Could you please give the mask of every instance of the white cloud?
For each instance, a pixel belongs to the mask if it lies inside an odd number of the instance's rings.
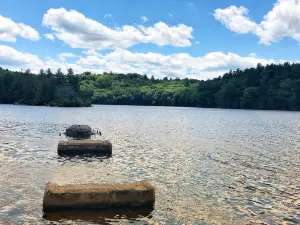
[[[255,32],[257,28],[257,24],[256,23],[251,21],[247,16],[249,10],[243,7],[230,6],[230,7],[223,9],[216,9],[214,14],[215,18],[221,22],[223,24],[229,29],[234,32],[243,34],[251,32]]]
[[[111,18],[113,16],[110,14],[105,14],[104,16],[105,20],[107,18]]]
[[[148,18],[145,16],[143,16],[139,18],[144,22],[144,23],[148,21]]]
[[[76,58],[77,56],[75,54],[71,53],[61,53],[61,55],[60,53],[58,57],[61,61],[65,61],[66,58]]]
[[[54,35],[50,33],[48,33],[44,34],[44,36],[45,38],[53,41],[55,39]]]
[[[264,19],[260,24],[260,26],[256,33],[261,38],[260,42],[265,44],[269,44],[272,42],[277,42],[281,40],[285,37],[289,37],[294,39],[300,42],[300,0],[279,0],[274,6],[272,10],[265,15]]]
[[[104,70],[97,69],[90,67],[85,67],[78,65],[75,63],[68,63],[60,61],[50,58],[48,58],[48,59],[44,61],[43,67],[40,67],[40,69],[42,68],[47,69],[45,68],[49,68],[54,72],[60,69],[65,73],[66,73],[69,68],[72,68],[75,73],[82,73],[86,71],[89,71],[93,73],[102,73],[103,71]],[[36,67],[31,70],[35,72],[36,73],[38,73],[39,70],[36,69]]]
[[[19,67],[26,66],[31,66],[33,65],[38,67],[39,66],[43,65],[43,63],[39,58],[38,56],[31,54],[26,53],[22,53],[18,51],[11,47],[4,45],[0,45],[0,66],[4,66],[2,67],[8,66],[8,67],[13,65],[14,66],[21,66]]]
[[[39,40],[39,33],[33,28],[29,26],[22,23],[16,23],[12,20],[9,18],[4,17],[0,15],[0,41],[15,42],[16,42],[16,36],[20,36],[27,39],[34,41]]]
[[[193,39],[192,32],[194,28],[181,24],[170,27],[166,24],[162,22],[159,22],[150,27],[146,27],[141,25],[137,27],[129,25],[125,25],[122,27],[114,28],[110,28],[94,20],[87,18],[82,14],[74,10],[67,11],[66,9],[61,8],[59,9],[49,9],[43,18],[43,24],[47,27],[51,28],[55,33],[56,37],[62,40],[74,48],[93,49],[99,50],[104,49],[127,48],[139,43],[152,43],[160,46],[169,45],[180,47],[184,47],[191,46],[191,39]]]
[[[199,41],[195,41],[195,44],[200,44],[200,42]]]
[[[173,18],[173,16],[170,12],[168,15],[172,18]]]
[[[34,73],[38,73],[40,69],[45,69],[50,68],[54,72],[60,68],[65,72],[66,72],[68,68],[73,68],[77,73],[81,73],[85,71],[90,71],[95,73],[104,72],[101,70],[94,69],[92,68],[88,68],[74,64],[67,63],[50,58],[52,57],[48,57],[43,61],[37,56],[32,54],[20,52],[13,48],[5,45],[0,45],[0,67],[6,68],[18,71],[22,70],[29,69]]]
[[[259,24],[253,21],[247,17],[248,9],[241,7],[231,6],[227,8],[223,9],[216,9],[214,14],[215,18],[225,25],[229,29],[234,32],[243,34],[248,33],[252,33],[256,35],[260,38],[260,43],[264,44],[269,45],[273,42],[277,42],[281,40],[285,37],[289,37],[296,40],[296,41],[300,42],[300,0],[278,0],[272,9],[272,10],[267,13]]]
[[[118,49],[113,52],[103,55],[94,51],[86,52],[86,56],[79,59],[77,63],[78,65],[91,66],[101,68],[105,71],[112,71],[120,73],[136,72],[139,73],[154,74],[155,76],[160,78],[171,75],[181,77],[189,77],[199,79],[204,79],[216,77],[223,74],[231,69],[254,67],[259,63],[266,64],[275,63],[275,60],[269,59],[271,60],[251,56],[243,57],[233,53],[226,54],[219,52],[213,52],[201,57],[193,57],[186,53],[181,53],[169,55],[164,55],[150,52],[148,53],[135,53],[122,49]]]
[[[164,55],[156,53],[137,53],[122,49],[116,49],[115,51],[105,54],[101,54],[93,50],[84,51],[84,56],[80,56],[76,63],[68,63],[62,60],[57,60],[48,57],[44,60],[39,59],[39,57],[31,54],[20,52],[8,46],[0,45],[0,66],[5,68],[16,69],[31,69],[31,71],[37,73],[42,68],[51,68],[52,71],[56,71],[60,67],[65,73],[68,68],[72,68],[77,73],[81,73],[85,71],[89,71],[96,73],[108,72],[110,71],[120,73],[136,73],[152,75],[159,78],[167,76],[180,77],[182,78],[187,77],[198,79],[207,79],[216,77],[222,75],[231,69],[255,67],[259,63],[264,64],[277,63],[281,63],[284,61],[276,61],[272,59],[268,59],[260,58],[252,54],[245,57],[232,53],[211,52],[201,57],[194,57],[186,53],[180,53],[168,55]],[[63,53],[60,55],[75,57],[76,55]]]

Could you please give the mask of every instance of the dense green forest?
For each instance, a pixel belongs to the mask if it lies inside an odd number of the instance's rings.
[[[24,72],[14,72],[0,68],[0,103],[11,104],[41,105],[74,107],[77,106],[91,106],[91,97],[90,93],[87,93],[80,90],[80,76],[74,74],[72,69],[69,69],[67,74],[63,74],[59,68],[56,73],[52,73],[51,69],[43,70],[40,71],[39,75],[34,75],[28,69]]]
[[[295,64],[285,63],[277,65],[273,64],[265,66],[258,64],[256,68],[251,68],[243,70],[238,69],[234,71],[230,71],[222,76],[210,80],[202,81],[191,79],[168,78],[160,79],[149,78],[148,76],[136,74],[119,74],[113,73],[93,74],[86,72],[80,75],[74,75],[72,70],[69,70],[67,74],[63,74],[60,70],[53,75],[49,69],[45,72],[41,71],[39,75],[34,75],[27,71],[25,73],[17,72],[11,72],[7,70],[0,70],[0,103],[13,103],[17,102],[23,104],[70,106],[76,106],[89,105],[91,100],[93,104],[155,105],[168,106],[183,106],[217,108],[252,109],[300,110],[300,64]]]
[[[93,103],[98,104],[156,105],[173,106],[188,106],[214,108],[257,109],[300,110],[300,64],[293,64],[285,63],[278,65],[273,64],[265,66],[258,64],[256,68],[251,68],[243,70],[230,71],[222,76],[211,80],[202,81],[191,79],[169,79],[166,77],[161,80],[150,78],[144,75],[132,74],[119,74],[105,73],[101,75],[94,75],[87,73],[81,75],[81,88],[89,92],[93,93]]]

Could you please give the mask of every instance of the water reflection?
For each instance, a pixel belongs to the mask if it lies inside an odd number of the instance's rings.
[[[117,223],[122,221],[133,222],[138,220],[140,221],[144,220],[148,220],[152,218],[151,213],[154,209],[150,207],[139,207],[137,208],[129,208],[107,209],[98,210],[82,211],[67,211],[53,212],[44,214],[44,218],[49,221],[64,222],[70,221],[77,222],[86,222],[98,224],[108,224]]]
[[[94,152],[96,153],[90,152],[92,153],[82,154],[78,153],[70,154],[71,153],[65,154],[60,154],[58,158],[59,163],[60,162],[64,162],[72,160],[83,160],[89,162],[96,160],[102,161],[107,159],[113,156],[111,155],[113,154],[106,154],[100,153]]]

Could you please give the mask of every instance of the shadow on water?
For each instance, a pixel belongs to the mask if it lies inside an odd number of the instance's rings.
[[[110,224],[114,222],[120,222],[120,220],[132,221],[133,222],[138,220],[142,220],[144,218],[152,218],[151,214],[154,209],[155,208],[147,206],[149,207],[118,208],[116,209],[100,209],[102,210],[97,209],[86,211],[73,210],[52,212],[48,212],[43,215],[44,219],[55,222],[73,221],[74,222],[78,221],[99,224]]]

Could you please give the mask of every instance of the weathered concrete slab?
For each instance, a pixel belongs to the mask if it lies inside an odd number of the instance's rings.
[[[112,145],[109,141],[97,140],[69,140],[67,141],[59,141],[58,146],[58,154],[61,155],[68,155],[87,154],[92,154],[111,155],[112,153]]]
[[[148,182],[134,182],[132,183],[110,184],[90,184],[68,185],[61,186],[54,184],[47,184],[45,190],[43,202],[43,212],[52,211],[81,209],[85,210],[91,209],[123,207],[153,206],[155,201],[155,191],[153,186]]]

